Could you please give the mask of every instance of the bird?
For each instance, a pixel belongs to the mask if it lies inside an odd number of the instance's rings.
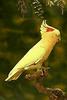
[[[5,81],[17,80],[21,74],[25,71],[30,70],[38,69],[42,67],[44,61],[45,62],[47,60],[52,50],[55,45],[55,44],[59,42],[61,38],[60,35],[60,31],[57,29],[53,27],[48,25],[46,22],[46,20],[43,20],[40,28],[41,38],[30,50],[25,54],[27,55],[24,55],[21,59],[9,73],[7,79],[6,77]]]

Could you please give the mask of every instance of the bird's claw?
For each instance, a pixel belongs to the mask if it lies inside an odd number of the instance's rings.
[[[37,70],[32,72],[33,73],[29,73],[25,75],[25,78],[29,80],[31,80],[35,79],[33,80],[43,78],[47,77],[48,73],[48,68],[42,67],[38,69]]]

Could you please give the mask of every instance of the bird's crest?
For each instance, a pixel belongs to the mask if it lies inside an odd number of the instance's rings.
[[[43,21],[40,28],[41,36],[43,38],[49,33],[53,34],[51,33],[54,32],[52,33],[58,36],[60,36],[60,31],[57,29],[53,27],[48,25],[46,22],[46,20],[43,20]]]
[[[54,31],[55,28],[51,27],[52,26],[47,25],[46,20],[43,20],[41,27],[44,28],[44,32],[49,32]]]

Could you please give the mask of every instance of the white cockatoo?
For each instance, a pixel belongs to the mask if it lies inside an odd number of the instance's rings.
[[[26,70],[33,69],[31,70],[41,68],[44,61],[46,61],[52,50],[55,45],[60,39],[60,31],[59,30],[48,25],[47,25],[45,21],[43,21],[40,28],[41,36],[41,40],[29,50],[26,54],[15,66],[10,72],[6,80],[4,81],[8,81],[15,80]]]

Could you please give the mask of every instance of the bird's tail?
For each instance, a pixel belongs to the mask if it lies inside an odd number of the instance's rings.
[[[18,79],[18,77],[22,74],[23,70],[20,68],[16,69],[12,69],[8,75],[8,76],[5,80],[5,81],[9,81]]]

